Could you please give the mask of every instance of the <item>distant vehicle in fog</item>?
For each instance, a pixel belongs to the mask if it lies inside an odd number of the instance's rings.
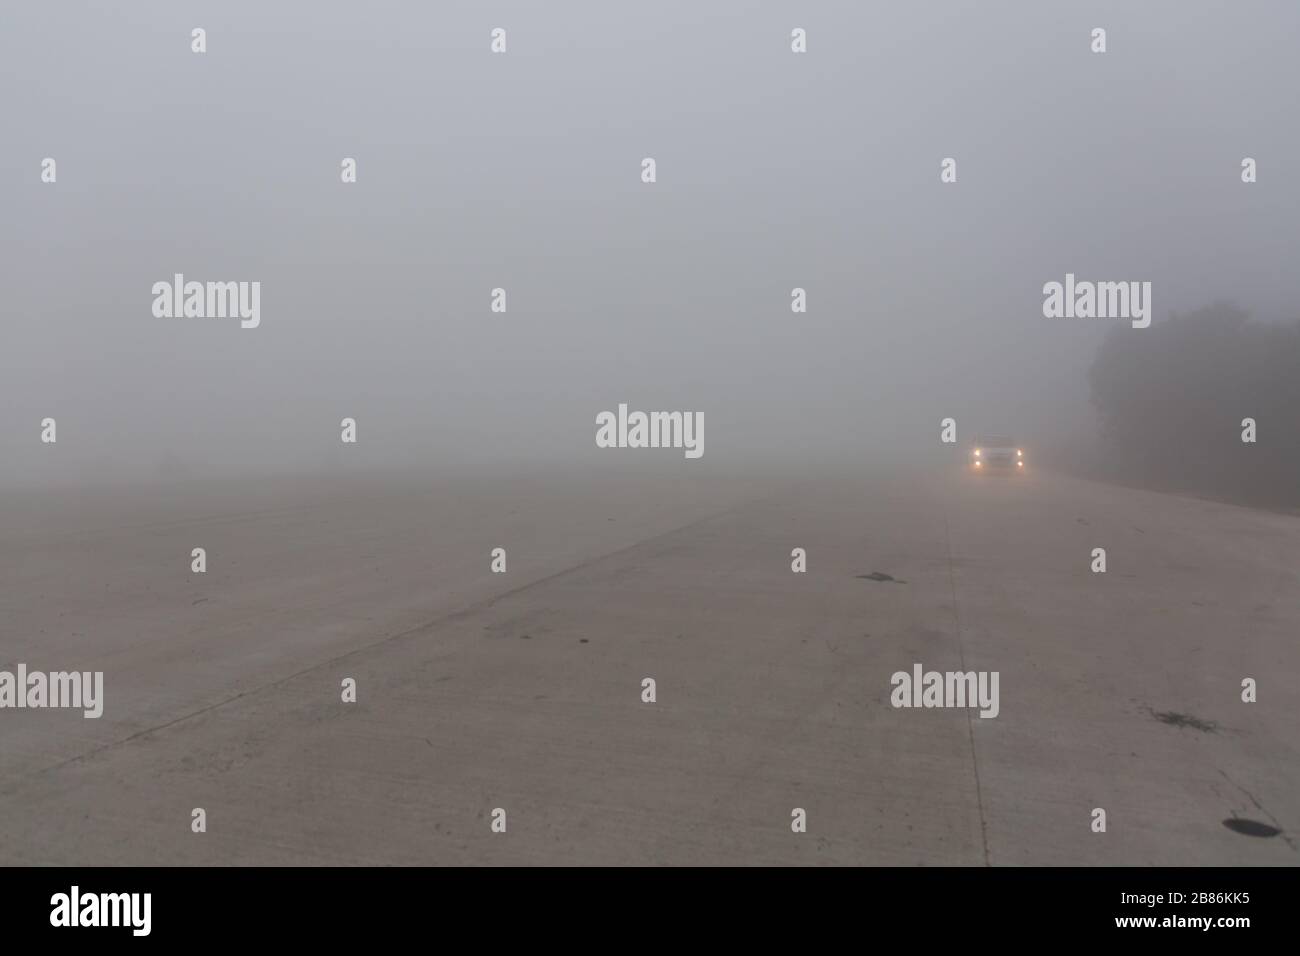
[[[986,473],[994,471],[1006,473],[1023,474],[1026,468],[1023,448],[1011,438],[1003,435],[985,435],[977,438],[971,450],[970,467],[976,473]]]

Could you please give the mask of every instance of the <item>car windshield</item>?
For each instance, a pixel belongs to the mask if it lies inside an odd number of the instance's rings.
[[[983,446],[1007,448],[1012,447],[1015,444],[1011,438],[1004,436],[986,436],[977,440],[976,444],[978,448]]]

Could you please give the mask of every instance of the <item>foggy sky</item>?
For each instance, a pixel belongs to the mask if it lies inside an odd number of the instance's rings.
[[[1045,446],[1091,429],[1086,370],[1113,319],[1044,319],[1042,284],[1065,278],[1152,281],[1156,320],[1227,298],[1263,317],[1294,319],[1300,188],[1288,165],[1300,154],[1294,59],[1300,7],[1280,2],[960,3],[541,2],[331,3],[6,3],[0,13],[0,245],[5,296],[0,351],[0,482],[149,477],[491,462],[597,464],[612,456],[660,456],[680,469],[898,456],[939,458],[939,419],[957,417],[962,442],[985,430],[1029,436]],[[634,409],[702,411],[707,422],[705,456],[596,449],[594,416],[625,401]],[[196,281],[261,281],[261,327],[245,331],[234,319],[154,318],[150,286],[178,272]],[[339,419],[357,419],[359,444],[340,445]],[[358,159],[358,184],[339,183],[342,157]],[[58,446],[39,443],[43,417],[57,418]],[[790,289],[807,288],[809,313],[791,314]],[[1089,52],[1089,31],[1107,28],[1109,53]],[[491,55],[489,31],[507,29],[509,53]],[[1240,183],[1242,157],[1259,161],[1259,183]],[[790,53],[791,28],[808,30],[808,54]],[[490,290],[506,287],[509,312],[489,312]],[[207,29],[208,53],[190,53],[190,29]],[[939,183],[940,160],[957,159],[957,184]],[[40,161],[57,159],[58,184],[40,183]],[[645,156],[658,161],[658,183],[639,181]]]

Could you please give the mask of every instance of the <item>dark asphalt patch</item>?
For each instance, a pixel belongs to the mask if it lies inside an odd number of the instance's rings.
[[[1233,817],[1222,821],[1223,825],[1234,832],[1244,835],[1263,838],[1273,837],[1282,833],[1279,828],[1254,820]]]
[[[1157,720],[1168,725],[1183,728],[1188,728],[1207,733],[1217,733],[1220,727],[1217,723],[1200,719],[1193,716],[1175,712],[1158,712],[1148,709],[1152,717]]]

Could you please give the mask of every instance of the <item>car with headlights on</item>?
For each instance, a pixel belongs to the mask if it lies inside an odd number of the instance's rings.
[[[1026,467],[1024,451],[1012,438],[1002,435],[984,435],[977,438],[972,447],[970,461],[971,470],[977,473],[988,473],[993,472],[1023,474]]]

